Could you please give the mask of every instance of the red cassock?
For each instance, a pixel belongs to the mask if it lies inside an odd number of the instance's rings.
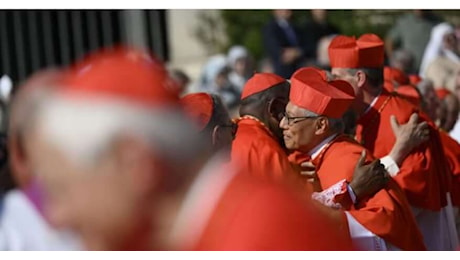
[[[232,162],[238,163],[242,168],[253,175],[265,180],[286,182],[288,180],[299,183],[304,183],[305,187],[310,187],[305,181],[300,178],[299,174],[293,167],[289,161],[286,153],[277,140],[267,128],[259,122],[253,119],[243,118],[238,121],[238,129],[232,145],[232,152],[231,154]]]
[[[449,188],[448,181],[449,170],[447,168],[444,153],[440,139],[439,133],[433,124],[429,121],[430,135],[430,141],[413,150],[406,158],[400,167],[400,172],[393,178],[404,191],[410,204],[417,207],[434,211],[438,211],[447,205],[446,194]],[[408,121],[412,113],[419,112],[417,108],[402,98],[383,89],[381,94],[371,109],[359,119],[356,131],[356,139],[372,152],[375,157],[381,158],[389,154],[395,142],[395,138],[390,123],[390,116],[395,115],[399,123],[404,123]],[[423,115],[421,115],[421,120],[425,120]]]
[[[358,204],[347,209],[354,218],[367,229],[393,245],[403,250],[427,250],[424,245],[423,238],[418,228],[403,191],[392,179],[386,187],[378,192],[372,197],[362,199]],[[352,139],[343,135],[338,137],[322,150],[320,155],[313,160],[316,167],[318,176],[323,190],[328,188],[343,179],[350,181],[353,177],[354,170],[364,148]],[[375,159],[367,151],[366,163],[372,162]]]
[[[415,87],[411,85],[400,85],[395,91],[397,94],[408,101],[413,105],[417,107],[421,107],[421,102],[422,100],[420,95],[418,91],[417,93],[416,87]]]
[[[439,130],[440,135],[442,144],[444,151],[448,164],[450,170],[452,175],[451,181],[451,188],[450,188],[452,199],[452,204],[457,207],[460,206],[460,144],[454,139],[450,137],[447,133],[442,130]]]
[[[278,184],[267,182],[263,182],[247,174],[237,174],[225,189],[210,216],[200,238],[192,250],[248,250],[252,251],[273,250],[305,251],[310,250],[352,250],[351,242],[348,237],[339,235],[337,230],[312,206],[311,202],[302,200],[289,191]]]

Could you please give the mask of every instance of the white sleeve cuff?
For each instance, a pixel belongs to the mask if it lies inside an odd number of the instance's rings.
[[[384,166],[387,171],[392,177],[396,176],[400,169],[396,162],[391,158],[392,157],[388,155],[380,159],[380,161]]]
[[[355,203],[356,205],[357,199],[357,198],[353,190],[350,185],[347,185],[347,189],[350,197],[354,205]]]

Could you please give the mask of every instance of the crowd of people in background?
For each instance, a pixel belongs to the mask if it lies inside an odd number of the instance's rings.
[[[195,91],[211,93],[219,95],[232,115],[237,115],[237,108],[240,103],[242,88],[248,79],[256,72],[275,73],[285,78],[289,78],[296,69],[306,66],[312,66],[324,69],[330,69],[328,49],[330,43],[336,35],[340,34],[340,29],[328,20],[327,10],[316,9],[311,11],[310,19],[300,25],[292,23],[292,10],[274,10],[272,18],[261,31],[265,53],[265,58],[257,62],[246,47],[238,45],[231,47],[226,55],[220,54],[210,57],[204,66]],[[429,10],[414,10],[402,15],[388,32],[385,39],[386,63],[390,67],[398,69],[408,76],[419,76],[425,81],[432,81],[432,83],[425,82],[422,84],[432,84],[435,89],[447,89],[460,99],[459,57],[460,53],[460,27],[446,22]],[[455,139],[460,141],[460,124],[454,130],[450,128],[444,130],[451,131]],[[183,84],[185,95],[187,84]],[[187,81],[189,87],[191,82]]]

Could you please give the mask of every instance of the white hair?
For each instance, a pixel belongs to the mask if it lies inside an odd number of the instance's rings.
[[[344,127],[344,123],[342,118],[333,118],[327,117],[327,118],[329,122],[329,129],[330,127],[331,131],[338,132],[342,132]],[[320,115],[316,113],[306,109],[303,109],[304,113],[304,116],[309,117],[319,117]]]
[[[319,117],[320,115],[307,109],[302,108],[302,109],[304,112],[304,116],[309,117]]]
[[[77,165],[92,166],[102,154],[106,151],[115,139],[121,135],[126,134],[143,140],[154,150],[166,159],[186,161],[192,159],[198,148],[197,132],[189,121],[176,109],[156,109],[143,107],[120,101],[97,99],[71,99],[54,96],[43,105],[37,119],[37,127],[44,135],[46,141],[55,145]]]

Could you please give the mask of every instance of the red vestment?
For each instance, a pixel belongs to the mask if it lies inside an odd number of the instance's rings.
[[[294,182],[301,183],[306,187],[310,187],[289,161],[286,153],[273,134],[259,122],[252,119],[242,118],[237,122],[238,128],[235,138],[232,145],[232,151],[231,155],[232,161],[241,166],[245,171],[265,180],[286,182],[288,180],[295,180]]]
[[[421,145],[410,153],[403,162],[398,173],[394,179],[404,191],[410,204],[417,207],[434,211],[438,211],[447,205],[446,196],[448,189],[448,171],[438,131],[431,123],[430,125],[430,141]],[[372,152],[375,157],[381,158],[389,154],[395,142],[395,138],[390,123],[390,116],[395,115],[399,123],[406,123],[413,112],[418,112],[417,108],[400,97],[390,93],[383,89],[382,92],[371,109],[359,119],[356,131],[356,139]],[[424,120],[423,114],[420,119]]]
[[[302,200],[289,191],[274,183],[261,182],[257,178],[243,174],[237,174],[226,188],[213,210],[200,238],[192,250],[249,250],[253,251],[268,250],[284,250],[295,251],[318,250],[348,250],[352,249],[349,237],[339,235],[337,230],[311,204],[311,202]]]
[[[361,199],[358,204],[346,210],[362,225],[370,231],[395,246],[403,250],[426,250],[422,237],[404,194],[400,187],[391,179],[386,187],[378,192],[373,196],[369,198]],[[353,177],[354,170],[364,148],[349,137],[343,136],[339,136],[323,149],[317,157],[313,159],[322,188],[326,189],[343,179],[350,181]],[[367,154],[366,163],[371,163],[374,159],[369,151]]]

